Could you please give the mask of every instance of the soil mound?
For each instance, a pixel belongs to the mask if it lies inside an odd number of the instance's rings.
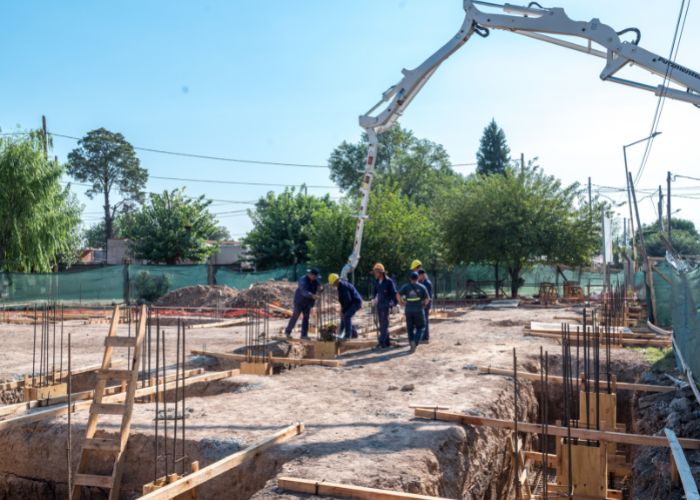
[[[229,302],[237,297],[239,293],[237,290],[226,286],[213,286],[197,285],[177,289],[160,298],[156,303],[157,306],[174,307],[209,307],[213,308],[220,307],[228,307]]]
[[[293,308],[293,300],[295,291],[297,287],[296,283],[285,281],[270,281],[252,284],[248,289],[242,291],[229,301],[227,307],[251,307],[260,302],[268,304],[271,303],[287,309]]]

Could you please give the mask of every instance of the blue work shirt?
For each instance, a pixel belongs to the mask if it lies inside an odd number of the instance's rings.
[[[373,293],[373,298],[377,298],[377,308],[390,308],[396,305],[396,298],[397,290],[394,281],[390,278],[385,276],[381,281],[375,279],[373,285],[374,286]]]
[[[301,308],[312,307],[316,300],[312,297],[318,292],[319,286],[319,281],[317,280],[312,281],[305,275],[298,280],[298,287],[295,293],[294,300],[294,304],[296,308]]]
[[[431,281],[429,279],[426,274],[425,280],[421,282],[420,280],[419,283],[421,284],[427,289],[430,300],[430,302],[427,307],[428,309],[432,306],[433,292],[433,285]]]
[[[405,313],[413,313],[422,311],[424,308],[424,300],[429,298],[428,289],[420,283],[408,283],[402,286],[398,292],[404,299],[406,304],[405,309]]]
[[[361,307],[362,305],[362,297],[354,286],[346,280],[340,278],[338,285],[338,298],[341,308],[341,312],[344,312],[354,305]]]

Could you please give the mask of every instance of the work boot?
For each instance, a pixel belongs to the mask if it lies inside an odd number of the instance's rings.
[[[410,343],[410,353],[414,353],[416,350],[417,346],[416,342],[412,341]]]

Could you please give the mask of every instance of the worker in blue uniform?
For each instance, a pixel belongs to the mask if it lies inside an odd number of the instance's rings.
[[[411,353],[415,352],[418,344],[421,342],[425,324],[424,308],[428,304],[429,300],[427,289],[422,284],[418,283],[418,273],[413,271],[409,274],[410,282],[401,287],[398,291],[397,296],[397,301],[405,306],[405,313],[407,330],[410,346]]]
[[[389,331],[389,317],[391,308],[396,305],[396,297],[397,291],[394,281],[386,275],[386,271],[382,263],[377,263],[373,268],[374,279],[373,288],[373,303],[376,308],[379,324],[379,336],[377,348],[383,349],[391,346]]]
[[[423,268],[421,268],[417,271],[419,277],[418,282],[424,286],[427,290],[430,299],[424,310],[425,316],[425,326],[423,335],[422,339],[422,343],[429,343],[430,336],[429,325],[429,320],[430,312],[432,307],[433,299],[433,285],[427,274]]]
[[[356,337],[358,335],[353,328],[352,322],[352,318],[362,307],[362,297],[352,283],[344,279],[341,279],[338,274],[333,273],[329,275],[328,281],[330,285],[337,287],[338,291],[338,298],[340,305],[342,318],[340,327],[338,331],[338,337],[341,339]]]
[[[320,273],[318,269],[314,268],[307,269],[306,274],[299,279],[294,298],[294,309],[285,331],[287,338],[291,337],[292,332],[300,315],[302,315],[301,338],[308,339],[310,313],[315,303],[320,286],[319,279]]]

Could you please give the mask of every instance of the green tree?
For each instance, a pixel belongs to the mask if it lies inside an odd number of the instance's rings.
[[[165,191],[161,194],[153,193],[139,210],[122,216],[123,236],[129,239],[129,248],[134,257],[154,263],[164,263],[172,265],[185,261],[202,262],[218,250],[218,246],[208,243],[208,236],[217,231],[217,221],[208,209],[211,202],[202,197],[194,198],[185,196],[184,189]]]
[[[414,202],[421,204],[432,204],[440,185],[447,184],[457,176],[451,167],[449,157],[444,147],[428,140],[416,138],[411,131],[396,125],[379,136],[379,148],[375,166],[375,174],[374,185],[389,184],[397,187]],[[357,196],[363,177],[368,146],[366,133],[359,143],[343,142],[332,152],[329,161],[331,179],[343,190]]]
[[[68,188],[61,187],[61,177],[64,172],[59,162],[47,160],[43,152],[43,146],[39,135],[32,133],[28,138],[18,139],[0,138],[0,216],[0,269],[12,272],[50,272],[59,262],[71,263],[77,254],[80,241],[79,229],[81,208]]]
[[[105,222],[103,220],[90,226],[83,230],[83,239],[85,247],[94,248],[106,248],[105,232]],[[120,217],[118,216],[113,221],[113,226],[112,230],[113,234],[112,238],[121,238],[122,234],[120,222]]]
[[[271,192],[257,201],[254,209],[248,212],[253,224],[253,228],[246,236],[243,241],[249,254],[256,264],[257,268],[262,269],[293,265],[306,262],[308,258],[307,242],[309,229],[314,212],[321,207],[328,206],[331,202],[328,196],[322,198],[306,194],[291,187],[278,194]]]
[[[231,240],[232,236],[228,229],[224,225],[220,225],[215,227],[211,233],[207,235],[207,239],[217,241],[224,241]]]
[[[118,214],[134,208],[135,203],[141,203],[144,198],[144,190],[148,177],[147,171],[141,167],[132,145],[119,133],[115,133],[102,128],[88,132],[78,143],[78,147],[68,154],[68,173],[79,182],[89,183],[91,187],[85,192],[91,199],[98,195],[103,197],[105,241],[114,236],[114,221]],[[112,198],[112,193],[116,190],[122,198],[115,203]]]
[[[395,186],[381,186],[374,192],[370,200],[362,247],[360,262],[356,271],[359,276],[367,275],[376,261],[381,261],[390,273],[395,273],[402,278],[412,259],[418,258],[427,263],[435,263],[439,256],[438,251],[439,242],[436,238],[436,224],[428,211],[412,201]],[[352,250],[355,224],[353,203],[347,201],[322,208],[315,213],[309,240],[309,257],[312,262],[327,270],[339,270],[346,261]]]
[[[487,175],[496,173],[503,174],[510,161],[510,150],[507,144],[505,133],[497,124],[493,118],[483,132],[480,142],[480,146],[477,155],[477,173]]]
[[[577,183],[564,187],[555,177],[546,175],[537,167],[530,165],[523,169],[507,167],[503,175],[473,176],[461,189],[453,191],[445,206],[441,222],[442,236],[449,261],[454,264],[483,263],[503,266],[511,278],[511,296],[516,297],[521,281],[521,273],[535,263],[581,265],[589,263],[591,255],[598,251],[600,242],[598,217],[591,218],[588,205],[583,202],[582,191]],[[596,206],[593,213],[599,213],[603,206]]]
[[[700,236],[693,222],[689,220],[677,218],[672,218],[671,222],[672,234],[672,245],[675,252],[681,255],[700,255]],[[666,243],[662,237],[667,235],[665,228],[661,232],[658,221],[654,224],[650,225],[643,225],[643,229],[647,255],[651,256],[660,257],[665,256],[667,248]]]

